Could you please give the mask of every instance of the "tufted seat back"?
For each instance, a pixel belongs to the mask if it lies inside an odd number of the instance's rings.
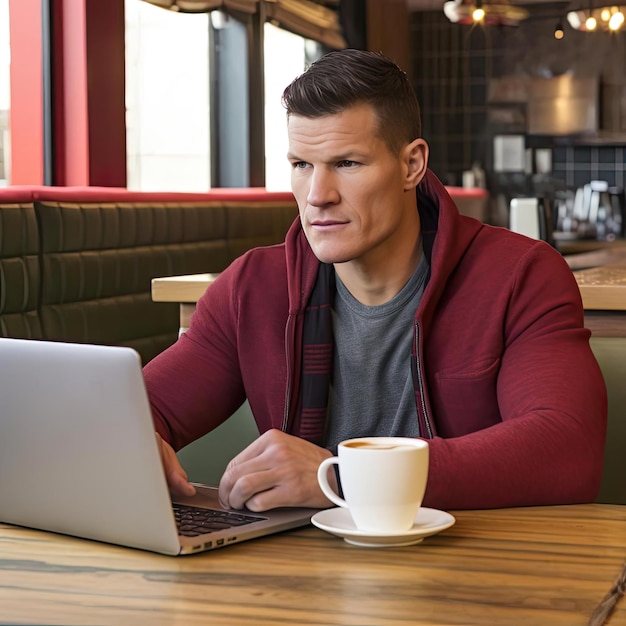
[[[156,303],[151,300],[151,280],[156,277],[222,271],[237,257],[252,247],[281,242],[298,212],[291,193],[267,191],[263,189],[214,189],[207,193],[134,192],[125,189],[86,187],[7,187],[0,190],[0,335],[14,337],[129,346],[138,350],[144,363],[177,340],[179,324],[178,306],[174,303]]]
[[[109,202],[82,204],[46,201],[35,203],[40,230],[46,234],[41,249],[42,294],[41,299],[41,322],[47,339],[74,342],[125,345],[134,347],[146,362],[176,340],[178,315],[176,306],[151,302],[150,289],[152,277],[222,270],[228,263],[225,209],[203,203],[117,203]]]
[[[35,212],[32,202],[14,202],[3,207],[0,211],[0,336],[33,339],[42,339],[42,331],[38,310],[41,285],[39,263],[38,259],[39,235]]]

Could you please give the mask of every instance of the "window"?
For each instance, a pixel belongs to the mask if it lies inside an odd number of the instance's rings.
[[[8,0],[0,0],[0,186],[5,186],[9,184],[10,178],[10,140],[9,131],[10,87],[10,46],[9,23],[9,11]]]
[[[290,190],[290,169],[287,159],[288,144],[287,137],[286,114],[281,102],[282,91],[290,82],[305,70],[311,59],[321,57],[321,47],[317,43],[274,26],[268,22],[264,28],[265,90],[265,153],[266,185],[268,189],[280,191]]]
[[[131,189],[147,191],[206,191],[210,186],[209,82],[209,13],[187,14],[164,10],[141,0],[126,0],[126,78],[127,186]]]
[[[247,56],[245,46],[253,21],[241,22],[220,12],[194,14],[165,10],[142,0],[126,0],[126,68],[127,186],[137,190],[204,191],[210,188],[212,179],[211,146],[215,149],[213,170],[221,184],[239,186],[247,178],[248,156],[240,141],[250,133],[247,97],[255,97],[246,76]],[[249,71],[263,73],[264,102],[252,103],[253,110],[264,106],[263,117],[255,117],[253,124],[264,124],[265,143],[258,146],[260,166],[265,152],[265,186],[273,190],[290,190],[290,169],[286,158],[287,150],[286,116],[280,100],[285,86],[305,69],[308,64],[322,54],[322,45],[269,23],[263,24],[264,67],[248,67]],[[211,137],[211,102],[214,102],[215,134],[220,136]],[[212,50],[213,45],[218,46],[219,54]],[[222,82],[221,76],[227,76],[227,83]]]

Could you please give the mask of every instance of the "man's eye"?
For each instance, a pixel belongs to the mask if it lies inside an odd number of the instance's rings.
[[[304,169],[307,167],[307,163],[306,162],[298,161],[299,162],[294,162],[292,163],[292,167],[295,169]]]
[[[344,168],[348,168],[356,166],[358,164],[354,161],[350,160],[343,160],[338,163],[338,166]]]

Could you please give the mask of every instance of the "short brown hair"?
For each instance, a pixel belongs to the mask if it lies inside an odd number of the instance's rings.
[[[402,146],[421,136],[420,107],[413,88],[406,74],[391,59],[380,53],[351,49],[344,49],[328,53],[313,63],[284,90],[281,100],[288,114],[312,118],[339,113],[355,105],[364,103],[372,106],[378,118],[380,135],[394,154],[398,153]]]

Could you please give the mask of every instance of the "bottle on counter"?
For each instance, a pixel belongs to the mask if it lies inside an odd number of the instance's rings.
[[[479,162],[475,161],[472,165],[471,171],[472,171],[474,182],[474,186],[481,188],[486,188],[486,179],[485,172],[481,166]]]

